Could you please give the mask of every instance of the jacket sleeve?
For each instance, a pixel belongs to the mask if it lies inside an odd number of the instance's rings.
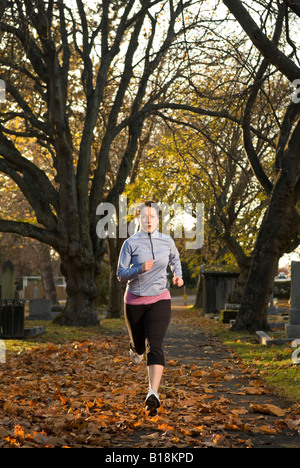
[[[126,240],[122,247],[120,252],[117,270],[117,277],[120,282],[124,282],[135,278],[142,273],[142,265],[132,266],[131,252],[131,248],[128,242]]]
[[[174,241],[171,238],[171,246],[169,260],[169,264],[172,272],[174,276],[178,276],[182,278],[182,270],[181,263],[178,250],[177,249]]]

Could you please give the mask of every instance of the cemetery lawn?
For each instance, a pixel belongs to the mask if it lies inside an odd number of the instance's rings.
[[[101,325],[98,327],[73,327],[61,326],[50,321],[40,321],[42,320],[34,321],[25,321],[25,328],[28,327],[44,326],[47,332],[36,337],[29,338],[22,340],[14,339],[16,340],[5,340],[7,355],[17,353],[24,351],[28,351],[37,347],[46,346],[50,343],[55,344],[63,344],[68,342],[72,342],[90,340],[94,338],[99,338],[99,334],[114,333],[114,332],[118,333],[125,328],[125,322],[123,318],[118,319],[108,319],[101,321]]]

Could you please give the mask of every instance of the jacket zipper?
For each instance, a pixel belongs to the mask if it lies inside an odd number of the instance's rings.
[[[151,239],[151,234],[149,231],[148,234],[150,242],[152,254],[153,260],[155,260],[154,252],[153,248],[152,237]]]

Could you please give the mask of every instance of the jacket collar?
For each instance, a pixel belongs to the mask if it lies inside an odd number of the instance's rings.
[[[151,238],[158,238],[160,234],[158,230],[156,228],[151,234]],[[148,232],[146,232],[141,229],[139,229],[138,233],[140,237],[148,237]]]

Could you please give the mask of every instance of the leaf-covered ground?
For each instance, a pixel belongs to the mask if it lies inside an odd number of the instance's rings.
[[[165,343],[167,365],[165,369],[160,393],[162,405],[156,417],[149,417],[144,408],[144,401],[147,391],[147,371],[144,361],[139,367],[130,362],[128,354],[128,337],[125,329],[120,332],[101,332],[92,339],[42,346],[8,357],[6,364],[0,364],[0,448],[19,447],[109,447],[153,448],[230,447],[236,448],[267,447],[300,447],[300,408],[291,407],[288,403],[271,394],[258,378],[256,372],[232,355],[211,335],[201,329],[195,313],[184,307],[175,307]]]

